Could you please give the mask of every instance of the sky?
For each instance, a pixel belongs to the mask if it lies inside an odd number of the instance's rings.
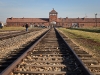
[[[23,18],[21,17],[28,18],[49,18],[49,12],[54,8],[58,13],[58,18],[67,18],[65,17],[72,18],[79,18],[77,17],[81,18],[85,17],[90,18],[95,18],[95,14],[97,13],[97,18],[100,18],[100,0],[0,0],[0,21],[2,22],[6,22],[6,19],[9,18],[13,17],[14,18]]]

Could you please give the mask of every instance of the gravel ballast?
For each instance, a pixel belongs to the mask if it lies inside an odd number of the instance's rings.
[[[22,35],[21,35],[7,39],[3,40],[0,40],[0,58],[4,58],[2,57],[7,56],[8,53],[9,55],[9,52],[14,51],[12,50],[19,49],[21,47],[22,47],[23,44],[25,44],[34,39],[40,35],[48,29],[41,29],[43,30],[36,31]]]

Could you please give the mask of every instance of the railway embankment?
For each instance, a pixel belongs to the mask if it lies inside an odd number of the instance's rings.
[[[7,39],[3,40],[0,40],[0,58],[2,58],[7,57],[7,56],[10,52],[16,50],[14,49],[19,49],[20,48],[25,44],[26,44],[34,39],[46,31],[48,29],[44,29],[40,30],[29,33],[22,35],[21,35]]]
[[[100,33],[96,30],[88,30],[87,32],[87,29],[83,30],[82,28],[82,30],[76,29],[78,30],[74,29],[69,29],[61,28],[58,30],[68,37],[68,38],[72,41],[68,42],[71,47],[74,49],[73,45],[72,44],[70,45],[70,42],[72,42],[78,46],[82,49],[89,53],[91,55],[99,61],[100,61],[100,57],[99,59],[100,55],[100,37],[99,39],[100,35],[99,36]]]

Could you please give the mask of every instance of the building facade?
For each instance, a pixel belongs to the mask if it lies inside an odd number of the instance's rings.
[[[21,18],[16,18],[10,17],[12,18],[7,18],[6,22],[7,24],[7,26],[24,26],[27,22],[29,25],[38,26],[53,26],[51,25],[57,26],[69,28],[70,27],[76,27],[74,28],[81,27],[79,28],[88,27],[100,27],[100,18],[67,18],[69,17],[63,18],[58,18],[58,11],[57,13],[54,9],[50,11],[49,14],[49,18],[23,18],[25,17]]]

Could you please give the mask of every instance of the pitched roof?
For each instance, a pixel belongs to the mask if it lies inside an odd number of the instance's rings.
[[[96,22],[96,19],[94,18],[59,18],[58,17],[57,22],[75,22],[73,23],[78,22]],[[100,18],[97,18],[97,22],[100,22]]]
[[[51,10],[52,11],[48,13],[50,14],[59,14],[54,10],[55,9]]]
[[[6,22],[49,22],[49,18],[7,18]]]
[[[32,23],[41,22],[49,22],[49,18],[7,18],[6,22],[26,22],[24,23],[29,22],[34,22]],[[91,22],[96,22],[96,19],[94,18],[59,18],[58,17],[57,22],[75,22],[73,23],[82,22],[88,22],[86,23]],[[100,22],[100,18],[97,18],[97,22]]]

